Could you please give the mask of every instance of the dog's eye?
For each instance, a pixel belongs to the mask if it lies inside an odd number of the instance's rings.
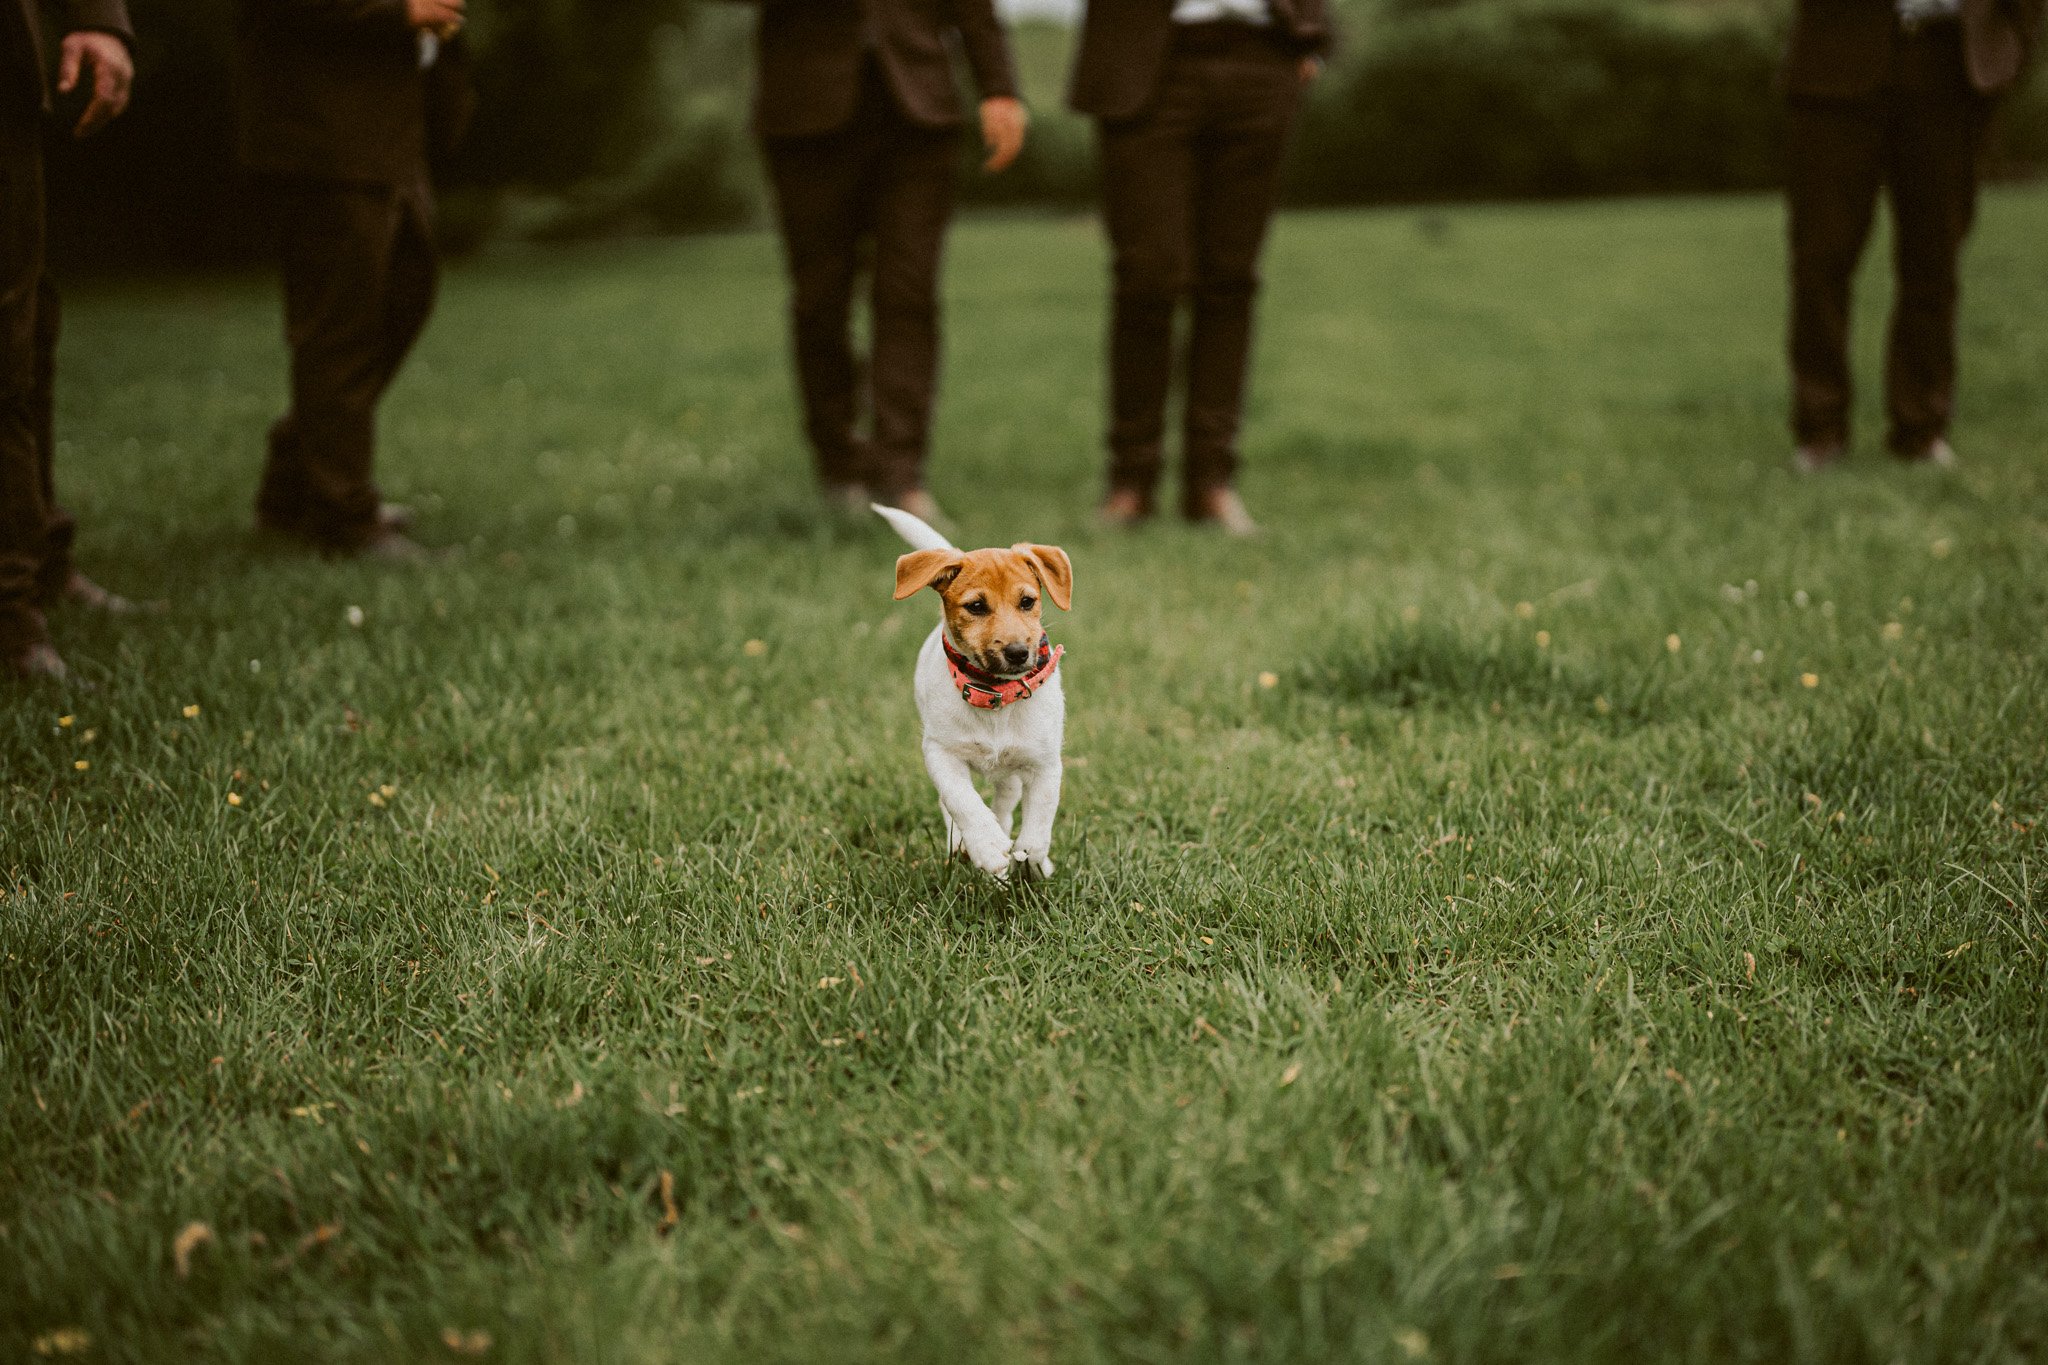
[[[965,604],[964,609],[971,615],[979,617],[988,615],[990,609],[986,601],[981,599],[976,599]]]
[[[1034,609],[1037,603],[1037,599],[1029,594],[1020,599],[1019,606],[1021,610],[1028,611]]]

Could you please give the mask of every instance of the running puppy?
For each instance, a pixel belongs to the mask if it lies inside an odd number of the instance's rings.
[[[899,509],[873,507],[913,548],[897,560],[894,596],[899,602],[928,587],[942,596],[942,619],[920,650],[913,681],[923,728],[923,759],[942,803],[950,849],[998,880],[1007,880],[1014,863],[1026,879],[1051,876],[1050,847],[1061,787],[1064,701],[1058,666],[1064,648],[1051,646],[1041,621],[1042,597],[1070,610],[1072,571],[1068,555],[1057,547],[1025,543],[1007,549],[959,550],[925,522]],[[972,780],[976,773],[991,781],[994,805],[984,803]],[[1021,801],[1021,823],[1013,840],[1011,828]]]

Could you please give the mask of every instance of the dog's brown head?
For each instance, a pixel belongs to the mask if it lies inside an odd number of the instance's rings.
[[[941,594],[946,629],[955,647],[967,660],[990,674],[1004,677],[1021,676],[1034,666],[1042,634],[1042,598],[1048,597],[1063,610],[1071,609],[1072,566],[1066,552],[1054,546],[1021,543],[1010,548],[966,552],[950,549],[918,550],[897,559],[895,598],[900,601],[929,586]]]

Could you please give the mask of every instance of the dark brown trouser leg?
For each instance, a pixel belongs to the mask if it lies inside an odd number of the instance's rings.
[[[61,332],[61,301],[53,282],[46,273],[38,285],[33,382],[31,399],[45,522],[45,552],[39,576],[40,595],[47,602],[60,596],[73,571],[72,553],[76,529],[76,519],[58,503],[54,482],[55,416],[55,360]]]
[[[817,475],[827,485],[863,482],[869,476],[857,436],[859,373],[851,337],[851,310],[859,247],[865,223],[865,189],[871,150],[856,127],[816,136],[766,139],[763,148],[773,186],[790,290],[791,339],[798,388]]]
[[[416,187],[386,188],[303,182],[274,183],[284,275],[286,326],[291,355],[291,410],[272,428],[269,457],[257,502],[259,521],[334,548],[350,548],[375,533],[379,494],[374,478],[376,408],[421,332],[431,311],[438,276],[425,181]]]
[[[1849,362],[1849,320],[1853,277],[1870,233],[1883,172],[1886,119],[1881,97],[1864,99],[1796,101],[1789,110],[1787,171],[1791,273],[1790,356],[1793,380],[1793,431],[1797,443],[1825,447],[1847,444],[1852,389]]]
[[[1134,490],[1150,500],[1162,471],[1166,408],[1174,370],[1174,321],[1192,275],[1193,199],[1195,136],[1200,114],[1200,88],[1185,63],[1170,59],[1153,106],[1138,118],[1098,124],[1105,221],[1112,252],[1112,295],[1109,343],[1109,485],[1112,490]]]
[[[1205,493],[1232,485],[1237,465],[1237,447],[1250,361],[1254,311],[1260,282],[1258,263],[1279,190],[1282,167],[1299,99],[1300,82],[1295,64],[1279,51],[1256,50],[1224,61],[1207,132],[1195,165],[1193,306],[1185,413],[1183,501],[1193,511]]]
[[[0,652],[8,656],[47,637],[39,604],[45,592],[44,569],[49,547],[52,515],[48,492],[47,418],[39,392],[41,373],[48,363],[40,348],[45,332],[38,315],[45,297],[43,185],[39,133],[31,119],[0,115]]]
[[[1977,167],[1988,103],[1956,81],[1951,87],[1899,95],[1885,169],[1894,226],[1895,299],[1887,346],[1886,381],[1890,450],[1915,457],[1947,433],[1953,410],[1956,379],[1956,326],[1960,252],[1974,221],[1978,184]]]
[[[871,396],[873,417],[872,478],[877,492],[887,500],[923,485],[940,358],[939,281],[945,235],[953,211],[956,132],[916,128],[894,117],[897,127],[884,138],[876,171],[873,205]]]

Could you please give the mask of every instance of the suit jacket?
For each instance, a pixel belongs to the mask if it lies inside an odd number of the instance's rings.
[[[405,0],[240,0],[238,41],[239,151],[243,166],[260,173],[369,184],[399,184],[425,176],[430,155],[448,151],[461,134],[474,107],[464,43],[442,43],[433,67],[422,70],[419,37],[408,21]]]
[[[1088,0],[1070,87],[1069,106],[1082,114],[1113,120],[1137,116],[1151,104],[1172,42],[1172,0]],[[1285,42],[1301,56],[1317,55],[1329,47],[1331,36],[1326,0],[1269,0],[1275,26]]]
[[[951,54],[956,47],[962,50],[981,98],[1016,97],[1018,88],[1008,39],[991,0],[753,0],[759,5],[754,130],[765,137],[813,135],[840,127],[852,117],[858,104],[864,65],[872,51],[903,114],[915,124],[935,128],[957,126],[965,118]]]
[[[1799,0],[1785,72],[1785,88],[1794,96],[1845,98],[1867,95],[1880,87],[1887,74],[1896,19],[1893,0]],[[1967,73],[1973,88],[1992,95],[2010,87],[2024,68],[2040,29],[2044,0],[1962,0],[1961,19]]]
[[[17,114],[50,111],[52,97],[42,40],[38,0],[0,0],[0,93],[0,113]],[[65,33],[84,30],[105,31],[132,42],[132,31],[124,0],[64,0],[57,6]]]

